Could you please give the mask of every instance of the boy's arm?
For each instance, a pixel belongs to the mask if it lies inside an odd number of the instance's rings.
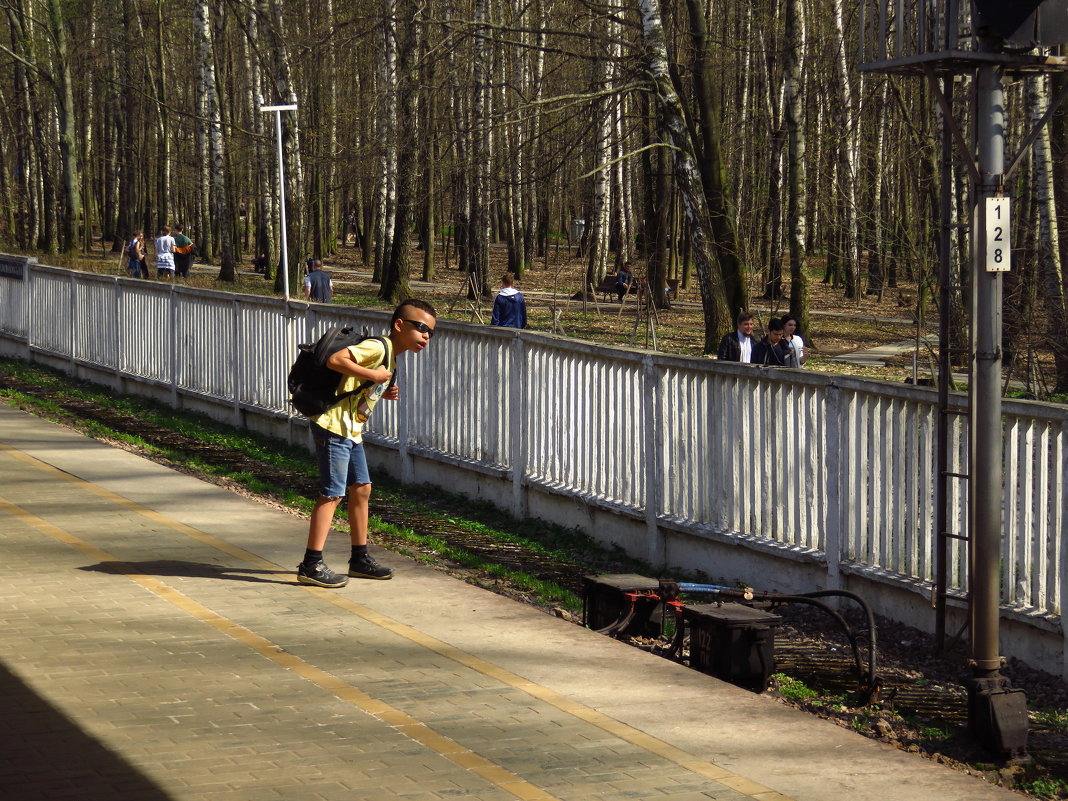
[[[378,384],[384,384],[389,382],[393,373],[383,365],[373,369],[360,365],[351,349],[345,348],[329,357],[326,363],[328,368],[340,373]]]

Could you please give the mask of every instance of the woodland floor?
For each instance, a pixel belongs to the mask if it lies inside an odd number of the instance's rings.
[[[938,310],[932,301],[924,303],[922,325],[916,325],[918,290],[914,281],[902,280],[879,295],[862,293],[857,298],[846,298],[843,288],[824,283],[822,261],[813,258],[808,272],[810,329],[802,332],[810,356],[805,369],[889,380],[931,382],[936,374],[937,348],[923,342],[886,360],[885,366],[861,366],[835,358],[889,344],[916,343],[919,338],[937,336]],[[574,299],[583,284],[585,264],[563,243],[527,269],[518,284],[528,302],[528,329],[551,332],[553,307],[559,309],[559,324],[567,336],[601,343],[694,356],[702,356],[704,324],[696,282],[681,288],[670,308],[657,310],[653,323],[637,312],[636,295],[629,295],[621,313],[614,295],[584,302]],[[489,322],[493,294],[476,303],[463,290],[465,276],[457,271],[454,254],[447,260],[439,247],[433,281],[421,281],[421,251],[413,251],[412,294],[430,300],[443,318]],[[1021,359],[1006,361],[1004,377],[1013,384],[1009,394],[1050,400],[1049,377],[1053,375],[1052,354],[1044,348],[1041,318],[1036,315],[1020,339]],[[335,304],[385,307],[356,247],[344,245],[324,261],[335,282]],[[252,271],[251,258],[246,256],[238,266],[238,279],[233,285],[216,281],[217,267],[197,264],[189,284],[259,294],[269,294],[272,286]],[[86,255],[40,257],[45,263],[124,275],[116,254],[98,251]],[[788,296],[776,301],[762,299],[754,278],[750,279],[750,296],[759,334],[769,318],[789,312]],[[499,288],[499,278],[506,268],[506,250],[500,246],[490,247],[490,276],[493,291]]]

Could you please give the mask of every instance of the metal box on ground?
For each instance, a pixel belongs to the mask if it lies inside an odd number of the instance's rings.
[[[683,617],[690,630],[690,667],[758,692],[763,691],[774,668],[774,634],[781,621],[779,616],[741,604],[725,603],[688,605],[683,610]]]
[[[656,593],[659,588],[659,580],[635,574],[584,575],[583,580],[583,623],[590,629],[601,630],[623,619],[632,606],[628,593]],[[658,636],[660,632],[660,623],[651,619],[653,609],[658,602],[643,604],[629,625],[624,630],[613,633],[646,636]]]

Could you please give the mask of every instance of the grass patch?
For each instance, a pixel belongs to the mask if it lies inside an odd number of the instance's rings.
[[[809,687],[803,682],[797,679],[790,677],[783,673],[773,673],[771,678],[780,695],[787,700],[796,701],[803,701],[816,698],[820,695],[817,691]]]

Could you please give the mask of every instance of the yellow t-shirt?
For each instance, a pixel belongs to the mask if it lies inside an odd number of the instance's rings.
[[[311,421],[326,430],[358,443],[362,441],[363,426],[378,400],[388,387],[388,383],[371,385],[342,400]],[[349,349],[360,366],[372,369],[384,365],[391,371],[396,371],[396,363],[391,342],[387,339],[369,338]],[[352,376],[344,376],[338,388],[338,395],[356,390],[365,380]],[[388,343],[384,349],[383,342]]]

